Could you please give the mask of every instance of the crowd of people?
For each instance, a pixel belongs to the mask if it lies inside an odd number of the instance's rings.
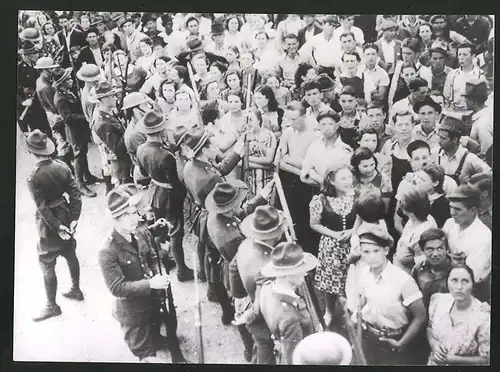
[[[56,302],[57,282],[54,263],[60,254],[68,260],[73,286],[64,296],[80,301],[85,298],[79,286],[79,265],[73,236],[81,214],[81,197],[96,197],[92,184],[106,183],[106,208],[114,221],[114,229],[98,260],[108,289],[117,298],[115,313],[130,349],[141,361],[153,361],[161,344],[160,327],[153,320],[155,291],[167,289],[173,279],[158,267],[176,268],[177,281],[207,281],[207,298],[221,305],[223,325],[236,327],[242,339],[246,361],[261,364],[349,364],[363,360],[370,365],[488,365],[490,354],[490,300],[492,205],[494,17],[478,15],[344,15],[75,12],[19,12],[18,124],[38,162],[27,183],[37,206],[38,252],[49,302],[34,320],[40,321],[62,314]],[[198,238],[196,267],[188,268],[184,255],[185,224]],[[90,143],[99,149],[102,175],[91,175],[87,158]],[[154,222],[165,219],[168,232],[154,233],[142,227],[138,211]],[[362,339],[354,339],[350,327],[361,327]],[[319,337],[317,318],[325,334]]]

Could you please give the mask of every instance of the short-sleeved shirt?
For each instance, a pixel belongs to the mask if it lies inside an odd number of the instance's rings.
[[[428,134],[426,134],[422,128],[422,124],[417,124],[414,128],[412,132],[412,141],[419,140],[421,140],[427,143],[431,148],[431,149],[435,149],[440,147],[439,142],[439,137],[436,128],[435,128]]]
[[[473,122],[470,135],[471,138],[479,143],[481,147],[480,152],[483,156],[493,144],[493,111],[490,107],[486,106],[481,110],[475,113],[472,117]]]
[[[467,183],[471,176],[477,173],[489,171],[492,169],[475,154],[469,153],[463,164],[459,177],[462,184]],[[467,151],[463,146],[459,146],[456,152],[451,156],[447,156],[443,149],[438,156],[438,163],[443,167],[445,174],[451,177],[457,172],[460,162]]]
[[[372,70],[365,68],[363,73],[364,79],[365,99],[368,103],[371,102],[371,94],[365,94],[370,93],[380,87],[388,87],[390,83],[389,76],[386,71],[376,64]]]
[[[455,222],[453,218],[448,219],[444,225],[443,230],[447,235],[450,252],[456,254],[462,252],[466,254],[466,264],[474,271],[474,278],[477,283],[488,279],[491,272],[492,238],[492,232],[477,216],[473,223],[465,229],[461,230],[460,226]]]
[[[398,329],[407,326],[411,320],[408,306],[414,302],[422,298],[422,294],[413,278],[408,273],[389,262],[388,261],[379,278],[375,277],[368,266],[363,268],[360,272],[359,282],[362,296],[366,297],[366,303],[361,311],[362,320],[378,328]]]

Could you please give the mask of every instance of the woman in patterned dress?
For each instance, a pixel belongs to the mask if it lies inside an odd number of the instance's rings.
[[[482,306],[481,302],[472,295],[474,280],[473,271],[467,265],[461,264],[452,268],[448,274],[447,283],[450,293],[436,293],[431,298],[429,308],[429,321],[427,331],[427,337],[432,350],[427,365],[488,365],[490,355],[490,327],[491,319],[490,312]]]
[[[254,94],[254,98],[255,104],[257,108],[261,113],[263,122],[263,126],[271,131],[275,136],[279,140],[282,130],[282,121],[284,113],[284,110],[278,107],[278,103],[272,90],[270,86],[266,85],[261,85],[255,90]]]
[[[251,109],[248,113],[248,126],[247,139],[249,142],[249,170],[245,173],[246,183],[249,187],[248,198],[249,200],[257,194],[273,177],[273,161],[277,146],[277,140],[271,131],[263,126],[263,120],[261,112],[256,109]]]
[[[42,55],[47,56],[54,58],[61,46],[57,37],[56,36],[56,29],[54,25],[51,21],[43,23],[41,30],[43,37]]]
[[[322,235],[319,244],[319,264],[316,269],[315,280],[315,288],[325,294],[326,309],[324,319],[327,326],[332,322],[336,301],[339,296],[345,297],[345,287],[348,269],[347,258],[350,252],[350,240],[355,219],[354,203],[355,197],[353,187],[353,175],[348,166],[342,165],[337,168],[328,172],[325,177],[322,193],[313,197],[310,204],[310,224],[312,229]]]

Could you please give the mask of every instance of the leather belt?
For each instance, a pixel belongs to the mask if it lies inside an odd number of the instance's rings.
[[[401,336],[404,332],[406,328],[406,327],[395,329],[386,328],[382,329],[376,327],[364,321],[362,323],[364,329],[376,336],[380,338],[380,337],[389,338],[393,338]]]
[[[166,183],[160,182],[156,180],[151,178],[151,181],[156,185],[163,188],[169,189],[173,189],[172,185],[168,183]]]

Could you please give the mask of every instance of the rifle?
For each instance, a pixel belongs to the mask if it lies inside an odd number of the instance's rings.
[[[349,314],[344,308],[343,304],[339,307],[342,311],[342,316],[346,325],[347,334],[351,344],[353,348],[354,355],[355,365],[367,365],[366,359],[363,351],[361,342],[362,338],[361,308],[362,304],[361,299],[358,301],[357,312],[357,322],[355,327],[350,319]]]
[[[166,290],[158,290],[160,301],[160,310],[162,321],[166,327],[168,348],[169,348],[173,363],[187,363],[180,348],[179,341],[176,333],[177,329],[177,318],[171,286],[171,283]],[[160,256],[160,248],[158,243],[154,242],[153,246],[156,253],[158,265],[159,273],[162,276],[162,264]],[[148,230],[151,231],[159,227],[167,226],[167,222],[164,218],[160,218],[152,225],[148,226]],[[164,267],[167,275],[169,275],[168,267]]]
[[[27,105],[23,111],[18,119],[18,121],[22,121],[26,115],[28,110],[31,106],[33,103],[33,102],[29,105]],[[36,91],[28,98],[32,100],[35,99]]]
[[[249,168],[249,147],[248,132],[245,133],[244,140],[245,145],[244,150],[243,161],[241,170],[240,179],[245,182],[245,174],[246,172]],[[248,78],[248,85],[246,98],[245,105],[245,111],[247,111],[250,104],[251,95],[250,86],[252,76],[249,73]],[[245,120],[246,124],[245,126],[245,130],[248,131],[248,114]]]
[[[63,33],[66,44],[67,49],[69,58],[73,73],[75,74],[75,85],[76,83],[78,97],[79,97],[81,101],[81,95],[80,88],[78,80],[78,78],[76,78],[76,71],[75,70],[73,58],[71,54],[70,49],[69,39],[67,36],[67,32],[65,28],[63,28]],[[74,25],[70,32],[69,36],[71,36],[71,32],[72,33],[75,27]]]
[[[313,328],[315,333],[324,331],[326,328],[323,318],[319,314],[319,304],[314,291],[307,276],[304,283],[299,288],[299,290],[303,296],[306,303],[306,305],[311,316]],[[286,218],[289,222],[285,231],[285,235],[288,241],[297,241],[290,212],[287,203],[281,182],[278,172],[275,170],[274,177],[276,190]]]
[[[199,365],[204,363],[203,335],[202,332],[202,316],[200,298],[199,292],[199,288],[198,283],[199,285],[198,273],[196,269],[194,270],[195,292],[195,316],[194,320],[195,324],[196,332],[195,332],[198,361]],[[193,250],[193,262],[196,262],[195,267],[198,267],[197,252]]]
[[[197,107],[198,118],[201,126],[203,126],[203,122],[201,114],[201,107],[200,96],[195,82],[194,77],[193,69],[191,65],[191,62],[187,61],[187,67],[189,75],[190,80],[194,94],[194,97]]]

